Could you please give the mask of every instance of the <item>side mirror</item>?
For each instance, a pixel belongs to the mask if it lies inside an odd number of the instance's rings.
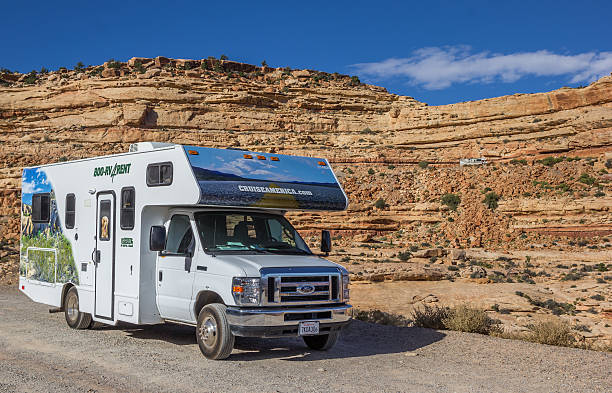
[[[164,226],[152,226],[150,230],[150,242],[149,247],[151,251],[162,251],[165,247],[166,235],[166,231]]]
[[[331,236],[329,231],[325,230],[323,230],[321,234],[321,252],[325,253],[327,256],[331,250],[332,245],[331,244]]]

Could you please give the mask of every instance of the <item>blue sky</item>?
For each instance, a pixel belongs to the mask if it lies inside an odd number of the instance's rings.
[[[23,170],[22,179],[22,202],[31,206],[33,193],[41,193],[50,192],[52,188],[51,184],[43,170],[38,168],[27,168]]]
[[[362,80],[386,87],[390,92],[412,96],[431,105],[451,103],[509,94],[546,91],[565,86],[585,85],[598,76],[612,72],[612,1],[473,1],[469,2],[443,1],[320,1],[298,2],[279,1],[187,2],[178,1],[116,2],[40,2],[35,0],[28,2],[4,2],[2,9],[4,17],[0,26],[0,66],[24,72],[46,68],[71,67],[80,61],[86,64],[99,64],[111,58],[124,61],[133,56],[153,57],[159,55],[178,58],[202,58],[226,54],[230,59],[258,64],[265,59],[270,66],[287,66],[356,75]]]

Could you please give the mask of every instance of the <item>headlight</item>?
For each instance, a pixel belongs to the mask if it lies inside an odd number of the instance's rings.
[[[349,289],[350,279],[348,275],[342,275],[342,281],[343,295],[343,299],[344,301],[348,301],[350,297],[349,294]]]
[[[234,277],[232,283],[232,293],[235,301],[237,305],[259,305],[260,301],[260,278]]]

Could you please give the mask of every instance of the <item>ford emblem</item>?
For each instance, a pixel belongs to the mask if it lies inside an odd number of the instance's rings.
[[[301,294],[306,295],[313,293],[315,291],[315,287],[314,286],[309,284],[304,284],[306,285],[301,285],[296,288],[296,291]]]

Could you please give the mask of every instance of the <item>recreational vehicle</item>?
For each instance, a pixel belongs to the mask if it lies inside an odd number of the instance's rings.
[[[209,359],[225,359],[232,353],[235,336],[268,337],[301,336],[308,347],[323,351],[334,345],[341,330],[350,320],[348,271],[313,252],[284,215],[289,210],[314,211],[345,210],[349,202],[327,159],[159,143],[143,142],[132,145],[126,153],[24,168],[22,178],[22,208],[19,289],[34,301],[49,305],[64,313],[67,324],[74,329],[88,329],[94,322],[111,325],[123,322],[141,325],[171,322],[194,326],[200,351]],[[321,254],[327,255],[331,248],[330,232],[321,231]]]

